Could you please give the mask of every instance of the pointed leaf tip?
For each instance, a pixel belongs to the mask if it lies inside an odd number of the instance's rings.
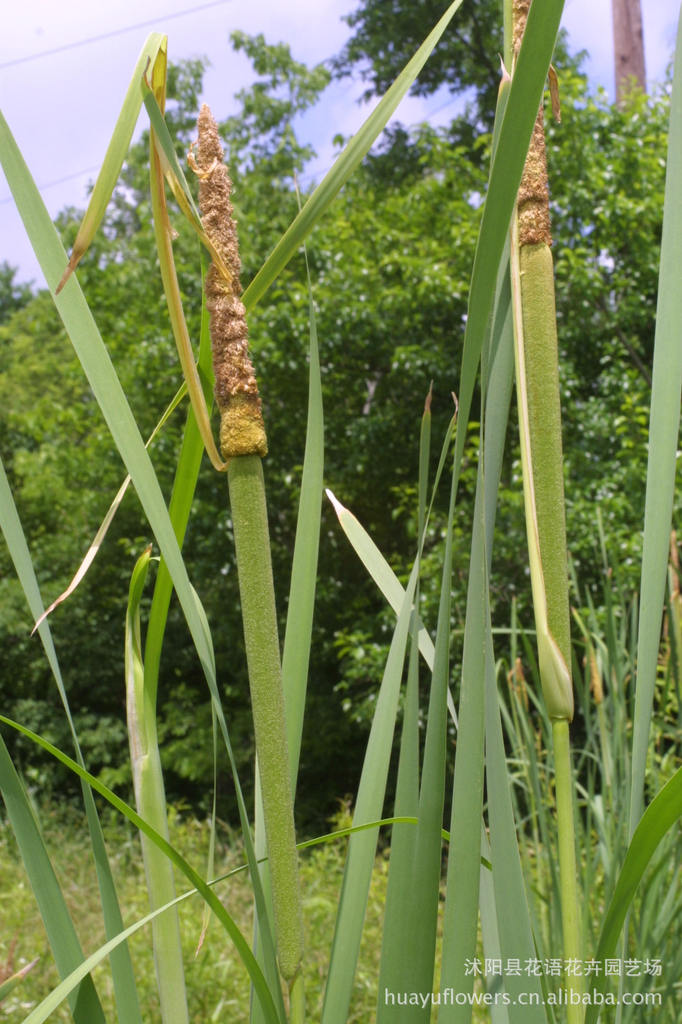
[[[332,504],[337,515],[339,518],[343,512],[346,511],[345,507],[340,503],[331,490],[328,487],[325,491],[328,498]]]

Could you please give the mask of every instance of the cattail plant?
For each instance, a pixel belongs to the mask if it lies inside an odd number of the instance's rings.
[[[216,399],[220,414],[220,440],[222,454],[228,464],[228,478],[256,746],[275,919],[279,965],[298,1015],[295,1019],[302,1019],[302,922],[279,647],[265,492],[261,459],[268,451],[257,382],[249,355],[246,316],[240,297],[240,265],[235,221],[230,200],[231,183],[223,158],[217,125],[207,105],[203,106],[199,115],[196,167],[199,178],[199,204],[205,231],[229,270],[229,277],[213,262],[206,277],[206,303],[209,311]]]
[[[557,339],[543,107],[539,107],[518,194],[516,219],[513,224],[511,257],[516,366],[525,508],[542,690],[552,727],[554,748],[564,956],[577,961],[580,957],[580,930],[577,898],[572,773],[569,733],[574,708],[571,675],[570,623]],[[513,42],[515,55],[520,51],[531,0],[513,0]],[[569,1023],[583,1020],[582,1006],[569,1004]],[[579,977],[567,977],[569,992],[579,987]]]
[[[380,973],[384,986],[411,988],[410,1005],[378,995],[377,1020],[428,1022],[437,1014],[441,1024],[471,1024],[475,981],[467,966],[483,947],[485,959],[582,958],[576,877],[598,911],[583,929],[590,954],[600,961],[615,956],[638,885],[682,812],[682,769],[677,770],[643,811],[651,704],[655,683],[677,449],[682,372],[680,267],[682,257],[682,24],[673,92],[654,373],[639,645],[629,664],[637,666],[632,772],[629,767],[627,671],[616,673],[614,651],[596,641],[593,615],[582,631],[589,661],[604,673],[593,675],[599,730],[586,718],[588,737],[578,767],[591,760],[580,825],[581,857],[575,855],[570,731],[573,703],[556,326],[542,113],[536,115],[560,22],[562,0],[504,0],[505,64],[493,138],[490,176],[471,277],[458,398],[459,409],[435,641],[429,631],[420,578],[429,515],[430,409],[426,411],[420,449],[416,559],[404,587],[351,511],[333,499],[340,526],[398,619],[375,704],[355,809],[319,1015],[322,1024],[343,1024],[355,1018],[356,974],[380,827],[394,826]],[[405,95],[462,1],[454,1],[296,216],[243,294],[229,180],[216,123],[204,106],[190,163],[199,178],[200,212],[196,209],[163,114],[167,41],[154,33],[145,44],[69,263],[61,243],[5,121],[0,116],[0,158],[64,324],[128,472],[160,551],[165,599],[152,600],[143,659],[140,614],[149,548],[132,574],[126,637],[133,772],[139,804],[136,812],[77,761],[2,714],[0,721],[44,747],[144,834],[152,912],[124,928],[111,882],[100,897],[108,940],[94,952],[83,950],[29,799],[0,737],[0,788],[61,979],[24,1020],[40,1024],[68,997],[76,1024],[102,1024],[109,1018],[90,973],[110,957],[120,1024],[140,1024],[142,1017],[131,966],[122,962],[127,939],[150,923],[166,920],[163,950],[175,946],[158,979],[164,1024],[178,1024],[195,1013],[184,1001],[179,931],[172,914],[179,901],[201,894],[248,972],[253,999],[240,995],[251,1024],[300,1024],[304,1020],[302,932],[293,803],[305,695],[316,565],[322,471],[322,391],[311,288],[309,437],[314,439],[316,471],[302,495],[284,654],[285,708],[262,467],[267,442],[256,376],[249,357],[246,318],[321,218]],[[144,100],[151,122],[150,179],[160,269],[183,373],[192,406],[178,462],[178,490],[167,505],[145,444],[74,272],[101,222]],[[172,587],[188,625],[231,765],[257,919],[255,952],[223,900],[169,841],[155,722],[156,678]],[[205,446],[216,469],[227,469],[262,805],[256,812],[257,841],[265,840],[273,914],[269,910],[220,696],[209,618],[194,591],[180,550]],[[511,710],[497,689],[490,594],[494,524],[515,362],[526,519],[540,680],[528,640],[527,685],[512,641]],[[462,665],[451,669],[455,502],[479,366],[482,410]],[[175,271],[166,183],[213,261],[207,276],[202,327],[197,367]],[[0,464],[0,522],[57,684],[62,682],[37,581],[7,478]],[[501,982],[512,1001],[522,990],[538,997],[532,1005],[497,1005],[493,1021],[582,1024],[584,1007],[577,977],[568,976],[567,1016],[550,1008],[551,985],[535,975]],[[383,818],[408,644],[410,648],[395,815]],[[601,890],[590,823],[612,807],[614,820],[630,802],[629,845],[615,819],[599,837],[609,875]],[[222,460],[213,440],[202,388],[212,343]],[[545,751],[553,742],[560,881],[549,853],[555,834]],[[450,829],[443,831],[450,730],[457,729]],[[434,491],[452,453],[454,422],[445,436],[435,478]],[[192,889],[174,897],[173,866],[183,872]],[[92,839],[95,862],[106,862],[104,844]],[[673,920],[676,893],[659,898]],[[442,892],[444,844],[448,847],[445,899]],[[300,534],[310,544],[297,568]],[[587,1007],[586,1024],[596,1024],[597,1004]],[[613,800],[602,799],[604,783],[613,783]],[[423,683],[429,686],[428,708],[421,703]],[[269,922],[275,924],[276,961]],[[504,724],[513,747],[505,749]]]

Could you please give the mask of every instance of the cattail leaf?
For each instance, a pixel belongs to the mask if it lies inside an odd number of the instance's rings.
[[[76,949],[69,924],[62,916],[67,913],[45,849],[33,851],[29,845],[34,839],[31,808],[24,806],[25,797],[8,756],[4,766],[16,806],[12,823],[32,887],[39,886],[36,894],[39,904],[48,908],[47,931],[50,942],[64,943],[64,971]],[[38,620],[44,616],[41,596],[30,554],[3,465],[0,459],[0,525],[32,616]],[[111,936],[122,930],[122,917],[101,826],[90,787],[83,786],[83,797],[100,893],[106,935]],[[133,969],[128,948],[124,947],[113,954],[111,963],[116,1003],[120,1015],[134,1024],[142,1024]],[[64,708],[78,761],[84,763],[48,622],[43,622],[37,628]]]
[[[523,962],[536,956],[536,948],[534,942],[512,805],[500,715],[500,707],[492,653],[492,635],[489,631],[489,650],[486,662],[486,770],[492,870],[501,957],[505,961],[509,958],[518,958]],[[510,1024],[546,1024],[547,1014],[542,1005],[540,978],[536,977],[507,975],[504,979],[504,990],[512,997],[508,1012]],[[518,997],[521,992],[532,992],[537,999],[536,1005],[529,1005],[519,1001]]]
[[[370,536],[351,511],[338,500],[331,490],[327,488],[326,493],[334,509],[340,525],[356,554],[394,612],[398,615],[405,599],[405,590],[392,569]],[[428,667],[432,670],[434,661],[434,647],[433,642],[426,628],[422,626],[419,632],[419,648]]]
[[[412,979],[409,987],[417,991],[428,991],[433,985],[435,952],[441,879],[442,847],[441,835],[445,797],[445,773],[447,734],[447,710],[449,691],[453,553],[453,532],[455,497],[454,481],[451,481],[450,502],[443,553],[438,617],[435,641],[434,663],[429,693],[426,733],[424,740],[418,810],[419,823],[415,843],[412,886],[413,914],[410,940],[405,944],[412,947],[413,961],[408,978]],[[424,1007],[418,1014],[423,1021],[430,1020],[430,1011]]]
[[[264,977],[252,953],[248,943],[231,916],[209,886],[173,846],[118,796],[80,765],[42,737],[5,716],[0,715],[0,722],[14,729],[35,743],[82,779],[139,830],[144,833],[187,878],[211,908],[232,940],[251,978],[255,991],[265,1010],[267,1020],[277,1024],[281,1021]],[[0,764],[5,744],[0,740]],[[100,1019],[104,1022],[104,1017],[95,1015],[90,1019],[94,1022]]]
[[[531,5],[527,26],[505,107],[491,172],[476,248],[470,288],[459,391],[460,423],[455,452],[455,475],[457,480],[467,433],[466,429],[476,382],[476,374],[494,300],[497,275],[511,222],[526,155],[558,31],[564,4],[562,0],[545,0]]]
[[[219,268],[224,279],[229,282],[231,278],[230,272],[222,257],[205,231],[200,214],[191,192],[185,175],[176,153],[164,116],[153,91],[144,82],[143,86],[144,102],[155,137],[155,147],[162,174],[169,185],[174,197],[189,223],[210,254],[212,260]]]
[[[167,36],[152,32],[145,42],[137,62],[100,171],[97,178],[85,215],[78,231],[66,269],[59,280],[56,289],[60,291],[87,250],[103,218],[127,154],[142,102],[142,90],[143,78],[151,65],[153,74],[160,75],[165,79],[167,56]]]
[[[348,1015],[378,837],[378,829],[372,829],[350,837],[343,881],[343,895],[338,908],[321,1018],[322,1024],[346,1024]],[[391,643],[377,700],[355,803],[354,824],[380,818],[385,796],[402,675],[417,580],[417,565],[412,571]]]
[[[682,768],[679,768],[647,808],[642,816],[632,837],[620,870],[615,888],[605,914],[595,957],[599,961],[613,957],[616,953],[623,925],[631,907],[634,896],[646,869],[659,845],[667,833],[682,817]],[[590,1004],[587,1009],[585,1024],[595,1024],[600,1008],[595,1004]],[[593,977],[593,987],[602,992],[607,980],[601,975]]]
[[[466,975],[465,962],[474,955],[477,940],[480,861],[480,829],[483,806],[484,759],[484,688],[481,681],[485,679],[487,649],[485,634],[487,618],[487,578],[484,531],[484,498],[483,465],[479,463],[477,478],[467,595],[467,604],[458,709],[459,719],[454,773],[444,918],[441,987],[466,992],[473,989],[473,978]],[[472,1006],[445,1004],[440,1007],[439,1018],[444,1024],[459,1024],[470,1019]]]
[[[66,976],[83,962],[84,955],[61,889],[36,822],[33,811],[3,740],[0,735],[0,789],[29,880],[37,902],[57,968],[61,977]],[[83,978],[80,988],[70,994],[70,1007],[76,1024],[106,1024],[104,1014],[92,980],[89,975]]]
[[[295,792],[304,715],[307,679],[311,644],[319,546],[324,465],[324,420],[317,329],[310,272],[306,262],[310,320],[308,406],[305,446],[301,479],[301,486],[292,564],[287,619],[282,658],[282,681],[286,705],[287,739],[291,770],[292,791]]]
[[[414,55],[337,159],[244,292],[243,300],[248,312],[257,303],[292,257],[372,146],[416,78],[463,0],[454,0]]]
[[[158,743],[154,702],[150,704],[146,690],[140,626],[140,607],[151,556],[151,544],[136,563],[131,578],[125,625],[125,663],[127,720],[132,772],[136,804],[139,814],[168,841],[168,822],[160,754]],[[152,926],[155,967],[163,1024],[185,1024],[189,1021],[179,920],[175,909],[154,921]],[[149,902],[152,909],[172,902],[176,894],[172,864],[157,846],[141,835]]]
[[[208,455],[214,468],[220,472],[226,470],[226,465],[221,458],[214,440],[208,411],[185,318],[180,290],[172,250],[172,232],[165,197],[163,179],[153,132],[150,142],[150,180],[155,234],[161,275],[174,337],[185,381],[200,433]]]
[[[682,383],[682,290],[678,281],[682,256],[682,12],[678,27],[670,112],[670,122],[664,202],[658,299],[656,316],[641,581],[641,607],[637,648],[637,666],[633,731],[632,776],[629,827],[631,836],[642,812],[650,725],[657,671],[657,664],[664,598],[677,459]]]
[[[416,991],[421,989],[419,978],[424,973],[429,975],[426,988],[431,985],[433,976],[433,954],[428,941],[423,943],[421,931],[414,928],[415,916],[430,894],[421,877],[415,857],[424,823],[418,819],[418,828],[394,828],[391,837],[389,871],[385,903],[376,1018],[378,1024],[391,1019],[394,1010],[381,997],[381,993],[409,988]],[[396,816],[405,815],[418,816],[420,799],[419,633],[420,623],[415,614],[410,628],[410,650],[402,719],[402,727],[394,809]],[[428,473],[430,460],[432,387],[430,388],[425,404],[420,433],[417,517],[418,536],[424,536],[427,510]],[[442,840],[442,811],[435,839],[439,852]],[[419,584],[415,593],[415,606],[419,607]]]

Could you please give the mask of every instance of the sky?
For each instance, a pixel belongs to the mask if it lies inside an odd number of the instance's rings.
[[[0,43],[0,105],[52,217],[66,206],[85,207],[88,185],[96,177],[142,44],[151,30],[167,33],[169,60],[206,57],[211,65],[204,78],[203,98],[220,120],[236,110],[234,94],[254,80],[248,59],[230,49],[229,33],[237,28],[250,34],[263,33],[269,43],[288,42],[295,59],[311,65],[338,54],[351,32],[342,18],[356,7],[354,0],[220,0],[119,0],[105,5],[86,0],[17,0],[11,15],[4,19]],[[371,110],[357,101],[363,89],[361,82],[345,81],[331,85],[316,108],[299,123],[299,139],[312,143],[319,156],[308,172],[318,179],[333,161],[333,136],[353,134]],[[568,30],[570,50],[586,49],[590,56],[585,67],[594,85],[602,85],[613,99],[613,54],[611,28],[611,0],[566,0],[562,25]],[[678,0],[641,0],[648,86],[663,79],[673,53],[679,7]],[[0,258],[18,268],[17,280],[44,284],[3,175],[0,171]],[[395,117],[406,125],[429,119],[440,124],[448,117],[447,101],[438,95],[423,99],[406,97]],[[144,108],[138,124],[138,133],[144,128]]]

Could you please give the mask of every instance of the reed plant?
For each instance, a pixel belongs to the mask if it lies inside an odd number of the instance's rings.
[[[76,1024],[144,1021],[130,946],[151,925],[160,1015],[165,1024],[196,1019],[186,992],[180,905],[197,894],[206,907],[203,942],[231,945],[249,979],[238,1018],[255,1022],[344,1024],[350,1020],[380,830],[391,827],[383,932],[375,995],[377,1020],[546,1024],[629,1019],[622,976],[617,1009],[603,964],[631,958],[635,938],[651,959],[680,956],[666,941],[679,910],[676,824],[682,812],[682,772],[672,756],[647,777],[666,590],[682,377],[682,297],[676,280],[682,256],[682,27],[678,39],[672,98],[653,379],[641,590],[636,641],[625,639],[609,595],[605,625],[590,607],[571,616],[565,523],[558,354],[542,124],[543,99],[563,7],[562,0],[504,0],[505,48],[487,191],[472,269],[456,413],[441,444],[437,472],[430,480],[431,395],[426,402],[419,440],[417,541],[412,568],[404,587],[341,495],[327,494],[349,543],[397,619],[376,700],[351,823],[314,842],[348,843],[321,995],[303,942],[308,906],[300,878],[294,810],[311,641],[324,477],[322,388],[311,275],[306,278],[310,304],[308,422],[285,636],[279,649],[262,460],[268,449],[255,372],[248,351],[247,320],[374,142],[457,13],[462,0],[455,0],[327,173],[243,292],[228,177],[216,124],[206,107],[199,113],[198,140],[184,173],[165,119],[166,37],[153,33],[144,46],[72,253],[68,258],[6,123],[0,120],[0,155],[13,194],[68,335],[129,475],[92,547],[95,552],[129,482],[137,491],[160,557],[143,643],[142,607],[152,548],[142,553],[132,573],[125,630],[128,727],[136,806],[132,807],[88,771],[73,728],[74,757],[3,714],[2,724],[29,737],[81,779],[106,941],[85,952],[26,789],[0,737],[0,785],[10,825],[41,915],[60,982],[24,1016],[25,1024],[40,1024],[66,1001]],[[191,402],[169,505],[75,272],[104,216],[143,103],[150,119],[150,184],[159,266],[183,378],[170,411],[188,394]],[[226,752],[234,782],[255,923],[252,935],[215,890],[214,842],[200,871],[171,840],[157,730],[159,664],[172,590],[177,596],[209,690],[216,745]],[[256,807],[249,809],[242,793],[212,645],[221,623],[208,621],[181,552],[205,448],[214,470],[228,475],[257,763]],[[491,615],[490,581],[499,480],[514,386],[516,393],[535,631],[511,623],[505,669]],[[481,405],[462,659],[452,664],[453,533],[467,432],[478,388]],[[125,925],[93,794],[97,794],[141,834],[149,911]],[[0,474],[1,525],[70,723],[71,714],[36,574],[4,469]],[[202,242],[205,297],[198,349],[191,345],[174,260],[167,190]],[[422,552],[438,487],[450,487],[436,623],[421,621]],[[680,698],[679,590],[669,587],[665,706]],[[105,1009],[92,973],[108,960],[115,1004]],[[401,720],[394,807],[385,807],[397,721]],[[3,978],[0,1000],[27,984],[23,967]],[[673,962],[654,992],[674,1001]],[[210,413],[213,389],[221,419],[219,446],[213,440]],[[450,728],[457,729],[452,788],[447,794]],[[584,734],[571,749],[574,705]],[[188,180],[199,177],[199,203]]]

